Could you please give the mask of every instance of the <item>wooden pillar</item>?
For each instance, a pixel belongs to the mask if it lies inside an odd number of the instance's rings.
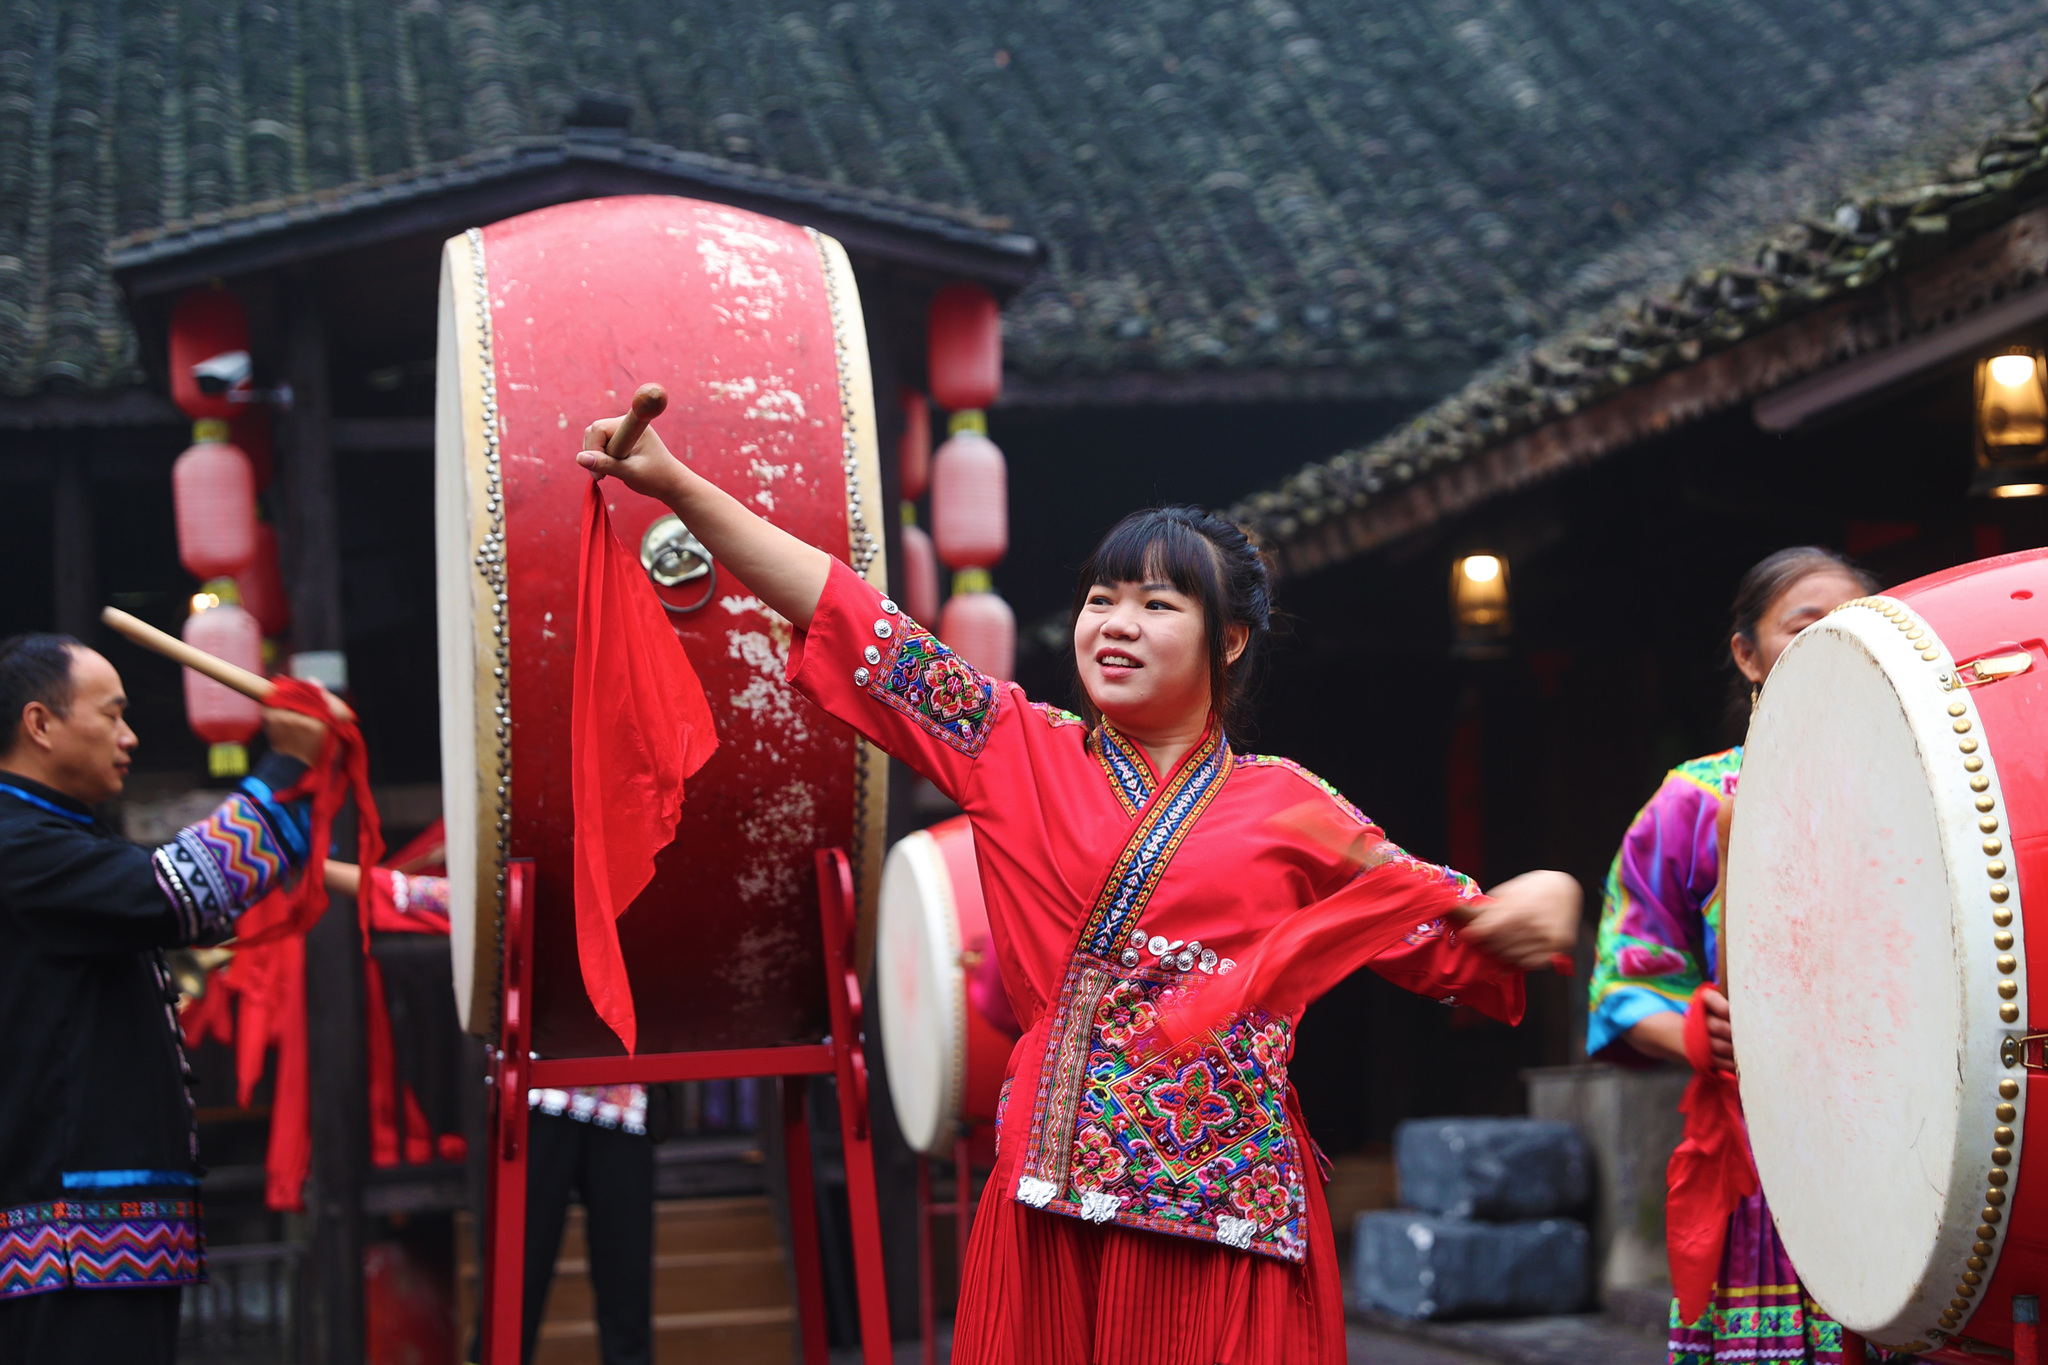
[[[307,1199],[311,1225],[308,1297],[315,1365],[360,1365],[365,1356],[363,1188],[369,1164],[364,967],[353,899],[337,898],[307,936],[305,980],[309,1067],[316,1080],[310,1095],[311,1168]],[[332,449],[326,336],[317,301],[302,292],[288,304],[286,374],[295,399],[285,423],[281,473],[286,511],[283,541],[294,618],[293,645],[297,651],[342,648],[338,515]],[[352,856],[353,820],[335,830],[342,857]]]
[[[52,618],[54,630],[90,641],[96,628],[97,612],[96,553],[88,453],[75,442],[56,459],[52,524],[54,597]]]
[[[331,396],[324,318],[316,298],[303,289],[291,302],[286,328],[288,381],[293,391],[293,404],[285,419],[285,523],[282,546],[294,620],[292,642],[295,651],[342,649],[341,573],[337,496],[332,443]]]

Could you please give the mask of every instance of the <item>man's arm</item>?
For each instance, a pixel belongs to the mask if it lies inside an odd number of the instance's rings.
[[[44,951],[62,954],[118,952],[220,941],[230,935],[238,916],[303,867],[308,855],[309,800],[278,801],[275,794],[298,780],[306,765],[274,752],[216,810],[154,850],[106,837],[57,813],[38,812],[12,829],[0,856],[0,901]]]

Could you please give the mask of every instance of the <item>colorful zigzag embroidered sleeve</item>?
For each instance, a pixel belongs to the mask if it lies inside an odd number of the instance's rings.
[[[295,761],[272,754],[207,818],[187,827],[154,851],[151,859],[159,887],[170,901],[182,943],[216,942],[232,933],[234,920],[303,866],[309,853],[310,799],[281,802],[275,792],[290,787],[304,767]]]

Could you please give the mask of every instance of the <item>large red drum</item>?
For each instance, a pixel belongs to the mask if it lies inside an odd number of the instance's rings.
[[[2013,1298],[2048,1286],[2048,1171],[2028,1179],[2023,1158],[2048,1116],[2038,1018],[2048,1022],[2048,980],[2029,977],[2031,951],[2048,951],[2048,911],[2029,922],[2023,905],[2048,887],[2048,550],[1967,564],[1843,606],[1796,638],[1771,674],[1749,733],[1730,839],[1727,903],[1728,970],[1742,1095],[1757,1170],[1781,1236],[1809,1294],[1844,1325],[1883,1345],[1952,1361],[2011,1348]]]
[[[875,425],[863,322],[853,276],[839,243],[804,227],[716,204],[648,195],[580,202],[540,210],[451,239],[444,250],[440,305],[436,485],[442,747],[455,974],[460,1015],[473,1032],[492,1029],[506,858],[535,859],[534,1047],[547,1057],[616,1054],[620,1044],[591,1009],[581,978],[574,934],[569,726],[580,517],[588,475],[572,461],[588,422],[623,411],[638,382],[661,381],[671,398],[658,430],[678,455],[777,524],[883,583]],[[792,632],[663,507],[610,480],[604,486],[615,533],[639,554],[704,685],[722,745],[691,783],[677,834],[645,891],[618,922],[645,1053],[815,1041],[828,1031],[813,857],[820,847],[847,847],[868,904],[882,855],[885,767],[876,752],[783,683]]]
[[[961,815],[913,833],[892,847],[883,869],[876,937],[876,966],[881,1036],[893,1105],[908,1144],[927,1155],[949,1156],[964,1126],[994,1123],[1010,1053],[1021,1031],[1004,992],[993,948],[969,819]]]

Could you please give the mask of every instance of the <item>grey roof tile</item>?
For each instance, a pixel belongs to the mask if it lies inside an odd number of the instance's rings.
[[[1559,317],[1562,286],[1643,223],[1683,209],[1714,176],[1805,122],[1845,108],[1907,66],[2038,41],[2039,0],[1702,0],[1666,7],[1607,0],[1253,0],[1218,6],[1176,0],[787,0],[772,6],[737,0],[294,0],[0,0],[0,393],[22,395],[59,380],[96,389],[134,381],[137,362],[101,254],[108,241],[165,224],[404,174],[555,133],[582,90],[611,91],[631,104],[633,136],[680,150],[1009,219],[1048,244],[1048,268],[1008,312],[1009,359],[1021,373],[1050,379],[1149,370],[1468,372]]]

